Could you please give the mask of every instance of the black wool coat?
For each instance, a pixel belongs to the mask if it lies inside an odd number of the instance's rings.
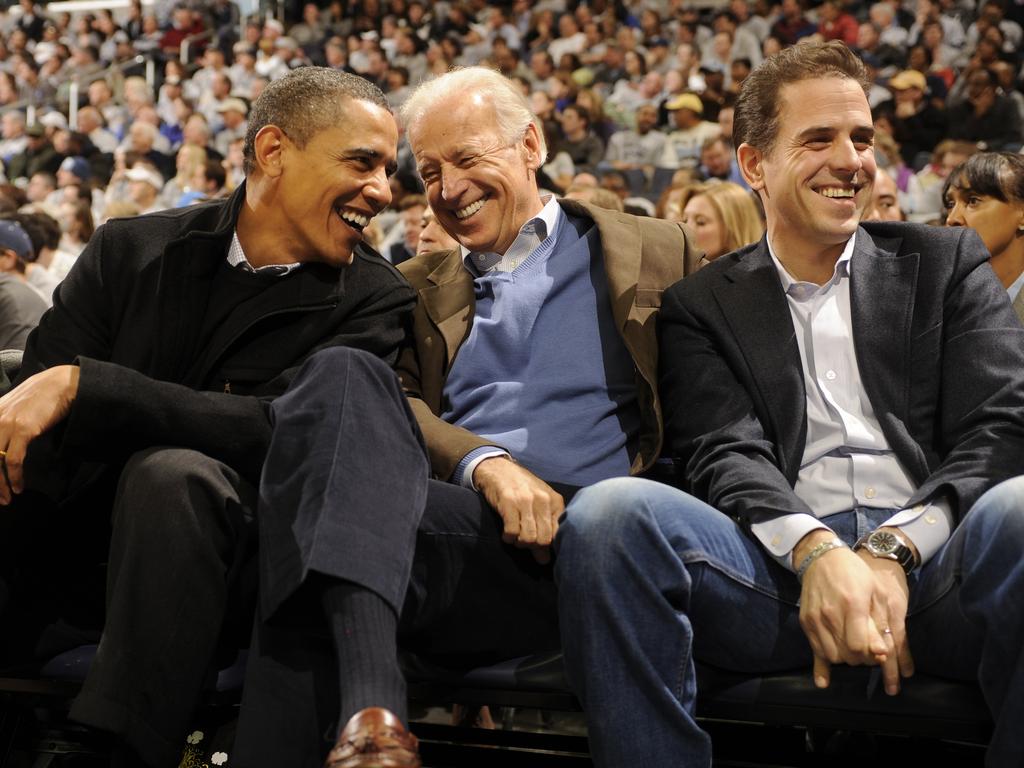
[[[396,269],[369,248],[358,246],[352,264],[340,269],[312,263],[269,283],[256,297],[240,303],[202,346],[197,342],[214,277],[224,263],[245,194],[244,184],[228,200],[109,222],[100,227],[54,297],[54,305],[29,338],[18,382],[48,367],[76,362],[81,368],[78,393],[66,422],[31,444],[25,474],[29,485],[59,500],[100,468],[116,466],[136,451],[156,446],[188,447],[228,464],[252,482],[256,481],[270,440],[269,402],[283,393],[305,359],[322,348],[341,345],[364,349],[393,364],[414,303],[414,293]]]

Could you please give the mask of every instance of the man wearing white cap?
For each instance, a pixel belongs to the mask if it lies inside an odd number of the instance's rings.
[[[145,164],[137,164],[126,172],[126,177],[129,182],[129,197],[139,208],[140,213],[144,214],[162,210],[163,206],[158,203],[159,195],[163,187],[164,181],[160,173],[153,168]]]
[[[222,156],[226,156],[231,142],[245,137],[247,130],[247,121],[248,107],[242,99],[235,97],[229,97],[221,102],[217,107],[217,111],[220,116],[223,126],[216,134],[214,138],[214,147]]]
[[[665,105],[666,110],[672,112],[676,128],[668,134],[659,166],[666,168],[696,168],[700,162],[701,149],[706,141],[720,133],[720,127],[716,124],[702,119],[704,109],[700,97],[692,93],[682,93],[669,100]]]

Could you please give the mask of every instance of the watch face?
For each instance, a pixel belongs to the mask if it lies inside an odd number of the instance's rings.
[[[867,543],[869,548],[873,553],[882,554],[889,554],[894,552],[900,544],[895,535],[886,531],[876,531],[871,534]]]

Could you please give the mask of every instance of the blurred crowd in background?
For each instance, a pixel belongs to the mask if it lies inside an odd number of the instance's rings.
[[[882,0],[870,2],[827,0],[813,7],[798,0],[729,0],[702,5],[676,0],[617,2],[368,0],[276,4],[246,9],[231,1],[130,3],[127,8],[73,13],[22,0],[0,11],[0,216],[16,221],[32,242],[0,233],[0,249],[14,250],[14,272],[47,298],[101,222],[186,205],[228,194],[244,179],[243,152],[249,107],[265,85],[295,67],[314,64],[354,72],[379,85],[396,110],[416,84],[455,65],[487,64],[517,82],[541,123],[550,150],[539,180],[549,192],[631,212],[685,221],[710,259],[761,237],[760,207],[738,171],[731,141],[733,104],[743,80],[764,57],[803,40],[840,39],[857,51],[869,69],[880,175],[872,217],[945,223],[952,196],[942,191],[952,170],[977,151],[1020,151],[1024,103],[1019,81],[1024,5],[1001,0]],[[368,227],[366,238],[395,264],[417,253],[424,226],[427,249],[453,243],[432,221],[408,148],[402,140],[391,207]]]

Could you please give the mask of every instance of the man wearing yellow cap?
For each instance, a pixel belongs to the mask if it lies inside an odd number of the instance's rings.
[[[921,152],[929,152],[946,136],[947,124],[945,111],[934,104],[927,96],[928,89],[925,75],[916,70],[905,70],[892,77],[888,85],[894,96],[893,129],[893,136],[900,145],[901,156],[907,165],[914,166],[917,155]]]
[[[699,165],[702,146],[704,142],[720,133],[720,127],[715,123],[703,120],[703,105],[699,97],[692,93],[682,93],[672,98],[665,104],[665,108],[672,113],[676,128],[668,135],[659,166],[667,168],[695,168]]]

